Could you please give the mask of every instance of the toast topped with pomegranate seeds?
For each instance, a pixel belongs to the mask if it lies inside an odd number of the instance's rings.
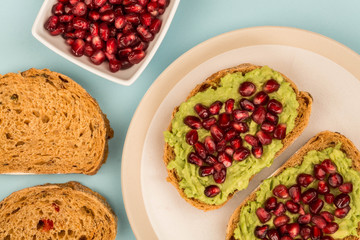
[[[219,208],[227,202],[236,191],[246,188],[250,179],[262,169],[271,165],[274,159],[292,143],[302,132],[306,126],[310,116],[312,101],[310,94],[298,91],[296,85],[286,76],[267,67],[262,67],[249,64],[242,64],[235,67],[219,71],[208,78],[192,90],[186,101],[174,109],[171,122],[168,129],[164,134],[165,138],[164,160],[168,173],[167,180],[173,184],[184,199],[194,206],[205,211]]]
[[[293,239],[301,237],[303,239],[342,239],[351,240],[360,239],[360,203],[357,199],[360,195],[360,153],[351,141],[339,133],[324,131],[313,137],[274,173],[271,177],[267,179],[246,199],[240,205],[234,212],[229,221],[226,233],[226,239],[275,239],[285,235]]]
[[[115,239],[117,230],[117,218],[110,206],[104,197],[88,188],[77,182],[70,182],[63,184],[46,184],[23,189],[13,193],[0,202],[0,239],[78,239],[82,240],[99,239]]]
[[[37,174],[60,174],[79,173],[91,175],[95,174],[106,160],[108,152],[108,139],[112,138],[113,133],[108,120],[101,110],[96,100],[89,95],[84,88],[68,77],[59,73],[53,72],[47,69],[40,70],[31,69],[21,73],[8,73],[0,77],[0,174],[24,173]]]

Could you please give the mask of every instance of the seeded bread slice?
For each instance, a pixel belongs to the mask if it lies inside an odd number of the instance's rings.
[[[352,161],[352,166],[356,171],[360,171],[360,153],[353,143],[348,139],[344,136],[339,133],[336,133],[328,131],[323,131],[313,137],[302,147],[288,160],[275,172],[273,176],[276,176],[283,172],[287,168],[296,166],[301,165],[304,157],[309,151],[314,150],[320,151],[330,147],[335,147],[340,141],[342,144],[341,149]],[[241,210],[247,203],[256,199],[256,193],[259,189],[259,187],[251,193],[241,204],[234,212],[231,217],[228,223],[226,234],[226,240],[234,239],[233,235],[238,223]],[[359,238],[352,236],[347,237],[343,240],[359,240]],[[359,221],[357,231],[360,236],[360,223]]]
[[[288,78],[284,75],[282,75],[286,81],[290,83],[291,86],[296,94],[299,105],[298,110],[298,115],[295,120],[295,126],[293,130],[286,135],[285,139],[282,140],[283,148],[276,153],[275,157],[279,156],[303,131],[307,125],[310,117],[312,102],[312,98],[310,94],[306,92],[302,92],[298,91],[297,86]],[[241,72],[243,75],[261,66],[246,63],[227,69],[225,69],[215,73],[209,77],[202,83],[196,86],[190,93],[186,100],[200,92],[201,92],[209,88],[215,88],[219,85],[221,78],[228,74],[237,72]],[[221,207],[232,197],[234,193],[228,196],[228,200],[220,205],[211,205],[195,199],[187,197],[183,190],[178,186],[181,179],[177,174],[175,169],[171,170],[167,169],[168,175],[167,180],[175,186],[181,196],[189,203],[197,208],[205,211],[217,209]],[[169,162],[176,158],[173,148],[165,142],[163,162],[167,166]],[[179,107],[176,107],[173,112],[172,117],[173,118]],[[168,130],[171,131],[172,126],[171,121]]]
[[[48,184],[31,187],[13,193],[0,202],[0,239],[35,239],[39,240],[56,239],[78,239],[82,240],[99,239],[115,239],[117,230],[117,218],[110,206],[104,197],[77,182],[70,182],[63,184]]]
[[[78,84],[67,76],[45,69],[41,70],[31,69],[21,73],[9,73],[0,77],[0,174],[23,173],[44,174],[67,173],[79,173],[91,175],[95,174],[106,160],[108,152],[108,139],[112,138],[113,133],[108,120],[101,110],[97,102]]]

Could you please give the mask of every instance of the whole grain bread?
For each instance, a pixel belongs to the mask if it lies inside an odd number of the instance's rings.
[[[328,131],[323,131],[313,137],[280,167],[272,176],[276,176],[283,172],[286,168],[297,166],[302,164],[304,157],[309,151],[314,150],[320,151],[330,147],[335,147],[340,141],[341,145],[341,149],[352,161],[352,168],[360,172],[360,152],[351,141],[344,136],[339,133],[332,132]],[[247,197],[233,213],[229,220],[226,232],[226,240],[234,240],[233,234],[239,220],[240,213],[242,208],[247,205],[248,202],[256,200],[256,194],[259,189],[259,186]],[[349,236],[343,239],[346,240],[359,240],[360,238],[353,236]],[[360,236],[360,223],[359,221],[357,231]]]
[[[299,104],[298,110],[298,115],[295,120],[295,126],[293,130],[286,135],[285,139],[282,140],[283,148],[276,153],[275,157],[279,156],[303,131],[307,125],[310,117],[312,102],[312,96],[308,93],[299,91],[297,87],[289,78],[282,74],[285,80],[290,83],[291,86],[296,94],[297,100]],[[245,63],[237,66],[219,71],[210,76],[202,83],[196,86],[190,93],[186,100],[200,92],[204,91],[209,88],[215,88],[219,85],[221,78],[228,74],[237,72],[241,72],[243,75],[262,66],[257,66],[249,63]],[[167,169],[168,175],[167,180],[175,186],[181,196],[189,203],[197,208],[205,211],[217,209],[223,206],[232,197],[235,192],[229,196],[227,201],[220,205],[211,205],[193,198],[188,198],[184,192],[179,186],[181,179],[177,174],[175,169]],[[165,143],[163,160],[166,166],[167,166],[169,162],[176,158],[173,148],[169,144]],[[172,117],[173,118],[179,107],[176,107],[173,112]],[[168,129],[171,133],[171,121]]]
[[[79,173],[91,175],[95,174],[106,160],[108,152],[108,139],[112,138],[113,133],[108,120],[101,110],[97,102],[78,84],[67,76],[45,69],[41,70],[30,69],[24,72],[0,75],[0,174],[23,173],[46,174],[63,173]]]
[[[70,182],[63,184],[46,184],[23,189],[13,193],[0,202],[0,239],[35,239],[39,240],[58,239],[73,239],[82,240],[99,239],[115,239],[117,230],[117,218],[110,206],[104,197],[77,182]]]

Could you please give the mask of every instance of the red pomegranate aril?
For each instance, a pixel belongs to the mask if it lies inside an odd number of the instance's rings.
[[[265,118],[265,120],[275,125],[279,124],[278,123],[278,119],[279,120],[278,116],[269,112],[267,112]]]
[[[192,116],[188,116],[184,118],[184,123],[188,126],[193,129],[200,129],[201,127],[201,121],[198,117]]]
[[[106,3],[99,9],[99,13],[103,13],[109,10],[112,10],[113,9],[113,5],[108,3]]]
[[[328,222],[330,222],[334,221],[334,215],[327,211],[324,211],[319,214]]]
[[[334,216],[338,218],[343,218],[348,214],[351,209],[351,208],[352,207],[348,206],[344,208],[339,208],[334,211]]]
[[[158,4],[155,2],[152,2],[148,3],[147,7],[147,11],[153,16],[155,17],[159,15],[159,11],[158,13],[159,8]]]
[[[280,240],[293,240],[293,238],[287,235],[285,235],[281,237]]]
[[[126,6],[137,2],[137,0],[123,0],[122,3],[125,7]]]
[[[141,25],[139,25],[136,29],[140,36],[143,41],[148,42],[152,41],[154,37],[154,35],[145,27]]]
[[[269,212],[270,212],[276,209],[277,205],[277,199],[274,197],[269,197],[265,202],[264,207],[265,205],[265,210]]]
[[[251,116],[252,120],[258,124],[261,125],[265,120],[266,113],[266,109],[262,106],[258,106],[255,110]]]
[[[322,180],[318,182],[318,186],[317,190],[319,194],[324,194],[329,193],[330,189],[326,182],[327,181]]]
[[[281,185],[277,185],[273,190],[273,193],[276,197],[284,199],[288,198],[289,196],[288,190],[286,186],[282,184],[279,184]]]
[[[201,166],[199,169],[199,175],[202,177],[208,176],[213,174],[215,171],[214,167],[212,166]]]
[[[262,130],[267,133],[272,133],[274,131],[275,127],[275,125],[269,122],[265,122],[267,121],[263,122],[261,126],[261,130]],[[266,117],[265,118],[266,120]]]
[[[85,42],[81,39],[76,39],[72,45],[72,47],[71,45],[72,53],[76,56],[82,56],[84,53],[85,46]]]
[[[334,222],[329,222],[331,223],[326,223],[328,224],[324,227],[326,228],[323,228],[323,232],[326,234],[332,234],[336,232],[339,228],[339,225],[338,224]]]
[[[115,54],[117,50],[117,42],[115,38],[110,38],[106,43],[106,52],[110,54]]]
[[[72,5],[68,4],[66,6],[65,4],[64,10],[65,14],[70,14],[72,11]]]
[[[87,11],[87,7],[85,3],[83,2],[79,2],[75,4],[72,9],[72,13],[76,16],[80,17],[86,15]]]
[[[249,129],[248,124],[244,122],[240,122],[232,121],[230,124],[232,128],[234,128],[237,132],[241,133],[245,133],[249,131]]]
[[[311,188],[307,190],[301,195],[301,199],[303,203],[308,204],[317,198],[317,191],[315,189]]]
[[[296,185],[291,186],[288,190],[289,194],[289,195],[294,202],[296,203],[300,202],[301,190],[300,186]]]
[[[110,54],[106,52],[104,52],[105,55],[107,60],[110,61],[114,61],[114,65],[115,64],[115,60],[118,60],[114,54]],[[118,61],[116,62],[120,65],[120,62]],[[118,67],[114,66],[113,65],[114,69]],[[119,66],[120,67],[121,69],[121,66]],[[110,65],[109,66],[110,68]]]
[[[280,236],[277,230],[275,229],[271,229],[267,231],[267,236],[269,240],[280,240]]]
[[[128,57],[128,55],[132,52],[132,48],[131,47],[127,47],[127,48],[120,49],[118,52],[118,55],[121,57]]]
[[[207,155],[207,152],[205,147],[203,143],[199,142],[197,142],[194,144],[194,148],[196,152],[198,155],[199,156],[203,159],[205,159]]]
[[[90,58],[90,60],[96,65],[100,65],[103,61],[104,63],[105,57],[105,55],[103,51],[101,50],[97,50]]]
[[[256,105],[265,105],[269,100],[269,96],[263,91],[259,91],[261,92],[258,92],[255,96],[253,100],[253,103]]]
[[[52,8],[52,13],[55,15],[59,16],[64,14],[64,4],[60,2],[55,4],[54,4]]]
[[[121,58],[123,59],[119,59],[121,65],[121,69],[127,69],[131,67],[132,65],[133,67],[133,64],[129,62],[130,61],[126,58]]]
[[[125,17],[126,21],[129,23],[134,25],[134,27],[135,27],[140,24],[140,19],[138,14],[134,13],[128,13],[130,14],[126,14]]]
[[[238,148],[240,149],[235,150],[235,151],[233,155],[233,159],[237,161],[242,161],[246,159],[250,154],[250,152],[247,148],[243,147]]]
[[[160,7],[165,7],[166,8],[169,4],[169,0],[159,0],[157,1]]]
[[[318,199],[313,200],[309,205],[309,209],[312,214],[316,214],[320,213],[320,212],[322,209],[324,205],[324,201],[318,198]]]
[[[227,144],[227,141],[224,139],[216,143],[216,151],[218,152],[222,152],[224,151]]]
[[[58,27],[59,21],[59,17],[57,16],[50,16],[47,21],[44,25],[45,29],[49,31],[53,31]]]
[[[227,99],[229,100],[225,101],[225,111],[226,113],[231,114],[233,112],[235,101],[234,99]]]
[[[299,211],[298,213],[301,215],[305,215],[305,211],[303,205],[300,204]]]
[[[51,35],[56,36],[64,33],[65,31],[65,25],[63,23],[59,23],[61,24],[58,24],[58,26],[55,30],[50,32]]]
[[[286,126],[287,128],[286,124],[282,123],[280,124],[278,124],[275,128],[273,133],[273,137],[280,140],[284,139],[286,135]]]
[[[210,115],[210,114],[207,108],[203,105],[199,103],[195,105],[194,108],[195,112],[203,119],[205,119],[209,117]]]
[[[302,215],[298,217],[297,222],[300,224],[305,225],[310,223],[311,219],[311,214],[307,213],[309,214]]]
[[[191,152],[188,156],[188,162],[196,165],[201,166],[203,165],[203,160],[196,154],[192,152],[192,154]]]
[[[224,152],[231,157],[232,157],[234,153],[234,149],[230,146],[226,146]]]
[[[264,209],[264,208],[261,207],[256,210],[256,214],[261,223],[265,223],[271,219],[271,214]]]
[[[92,47],[90,43],[85,43],[84,54],[85,55],[89,57],[91,57],[95,51],[93,47]]]
[[[326,203],[331,204],[332,204],[335,198],[335,196],[331,193],[327,193],[324,195],[324,199]]]
[[[280,216],[283,215],[286,211],[285,205],[281,202],[279,202],[273,210],[273,214],[276,216]]]
[[[239,103],[242,109],[248,111],[253,112],[255,110],[255,106],[250,100],[246,99],[241,99]]]
[[[256,90],[256,86],[253,83],[249,82],[242,82],[244,83],[240,84],[239,90],[238,90],[241,96],[246,97],[250,96],[254,94]]]
[[[269,145],[272,141],[272,140],[271,136],[267,133],[261,130],[257,132],[256,135],[262,145]]]
[[[158,33],[160,30],[162,23],[163,22],[159,19],[157,18],[155,19],[151,22],[151,23],[149,27],[149,31],[154,34]]]
[[[109,59],[109,68],[111,72],[116,72],[120,70],[121,69],[121,65],[119,60],[115,59],[111,59],[110,61]]]
[[[276,100],[276,99],[272,99],[268,102],[267,106],[267,110],[271,112],[272,113],[276,114],[280,114],[283,110],[283,108],[282,103]]]
[[[237,131],[236,133],[235,129],[232,128],[226,132],[225,135],[225,140],[228,141],[232,140],[233,139],[237,136]]]
[[[341,185],[339,187],[340,192],[344,193],[348,193],[352,192],[353,188],[353,186],[351,182],[347,182],[345,183],[344,183]]]
[[[254,234],[256,237],[261,239],[266,238],[267,230],[268,232],[269,227],[268,225],[264,225],[262,226],[256,226],[254,233]]]
[[[220,115],[219,113],[218,121],[218,125],[222,128],[226,128],[230,126],[230,121],[231,117],[230,114],[226,113],[221,113]]]
[[[140,20],[141,24],[148,27],[149,25],[150,27],[153,18],[151,14],[147,13],[144,13],[140,14]]]
[[[293,200],[290,200],[286,201],[285,205],[287,210],[292,213],[297,213],[299,212],[299,208],[300,208],[299,204],[294,202]]]
[[[90,33],[92,36],[98,36],[99,34],[99,24],[97,23],[91,23],[89,27]]]
[[[85,40],[87,43],[91,43],[92,41],[92,37],[90,33],[88,33],[90,32],[86,33]]]
[[[218,186],[214,185],[209,185],[211,186],[206,187],[204,191],[204,193],[206,196],[211,198],[214,197],[220,193],[220,188]]]
[[[301,226],[300,231],[300,233],[299,233],[302,238],[303,239],[305,240],[310,239],[311,235],[311,228],[308,226]]]
[[[311,239],[314,240],[320,240],[323,234],[321,229],[320,228],[316,226],[312,226],[311,229]]]
[[[110,10],[106,11],[100,15],[100,18],[102,21],[110,23],[114,21],[115,17],[114,11],[113,10]]]
[[[297,182],[300,186],[305,187],[309,186],[315,179],[312,175],[308,174],[301,173],[303,174],[299,174],[297,178]]]
[[[77,29],[74,33],[76,38],[84,39],[86,35],[86,31],[85,30]]]
[[[73,32],[68,32],[64,34],[64,38],[67,39],[72,38],[76,38],[75,33]]]
[[[210,118],[204,119],[202,123],[203,128],[207,130],[209,130],[210,129],[212,125],[216,124],[217,121],[216,118],[212,117]]]
[[[248,134],[246,136],[245,134],[244,140],[249,144],[254,147],[259,146],[260,143],[258,138],[255,136]]]
[[[93,21],[96,21],[100,19],[100,13],[96,11],[90,11],[88,14],[88,18]]]
[[[204,161],[208,164],[212,166],[213,165],[217,163],[218,163],[216,157],[212,155],[208,155]]]
[[[72,22],[73,22],[73,25],[74,29],[80,29],[87,30],[89,28],[90,24],[87,20],[81,17],[75,17]]]
[[[129,62],[133,64],[136,64],[140,62],[145,56],[145,52],[141,50],[136,50],[138,51],[132,51],[128,56]]]
[[[244,121],[249,118],[249,114],[248,112],[244,110],[236,109],[237,110],[233,110],[232,115],[234,120],[239,122]]]
[[[329,175],[328,179],[328,183],[331,187],[336,188],[340,186],[343,182],[343,177],[338,173],[333,173]]]
[[[223,104],[223,103],[219,101],[215,101],[215,102],[211,104],[209,108],[209,112],[213,115],[217,115],[219,112]]]
[[[73,20],[74,16],[75,15],[63,15],[59,16],[59,21],[65,23],[67,23]]]
[[[314,174],[315,178],[317,178],[319,180],[324,180],[326,176],[326,172],[325,168],[321,165],[320,164],[316,164],[314,167]]]
[[[323,229],[326,225],[327,224],[325,219],[320,215],[314,215],[313,217],[312,215],[311,221],[312,223],[318,227],[318,228]]]
[[[230,140],[230,146],[235,150],[240,149],[241,146],[242,148],[242,139],[239,137],[235,137],[234,139]]]
[[[223,138],[224,140],[224,134],[223,130],[217,125],[215,124],[211,126],[210,131],[211,135],[216,142],[218,142],[222,140]]]
[[[321,164],[325,169],[327,173],[332,174],[332,173],[336,173],[336,165],[329,159],[325,159]]]
[[[223,164],[226,168],[231,166],[232,164],[232,159],[229,155],[224,152],[220,152],[222,153],[219,153],[218,157],[218,161],[221,163],[223,163]]]
[[[146,42],[140,41],[142,42],[139,42],[135,47],[134,45],[133,50],[141,50],[145,51],[148,47],[149,44]]]
[[[92,39],[92,45],[94,48],[95,49],[103,49],[105,44],[104,43],[99,36],[94,36]]]
[[[286,224],[290,221],[290,218],[286,215],[280,215],[282,216],[278,216],[274,218],[273,222],[275,226],[276,227],[278,228],[279,227]]]
[[[285,225],[283,225],[278,228],[277,229],[281,237],[282,236],[288,236],[288,232],[287,225],[286,223]]]
[[[271,93],[277,91],[279,89],[280,85],[276,80],[272,79],[271,79],[267,81],[264,86],[263,89],[266,93]]]
[[[135,3],[136,4],[132,4],[124,6],[124,8],[125,12],[130,13],[138,13],[142,12],[143,8],[144,7],[140,5]]]
[[[198,134],[196,130],[193,129],[191,130],[187,133],[185,138],[187,143],[190,145],[194,145],[198,140]]]
[[[350,196],[348,194],[342,193],[340,194],[339,195],[335,197],[334,202],[335,206],[338,208],[344,208],[348,206],[350,202]]]
[[[287,225],[287,229],[290,236],[290,237],[295,238],[298,234],[299,236],[300,230],[300,225],[297,223],[291,223]]]
[[[137,1],[140,5],[145,6],[148,4],[149,0],[139,0]]]
[[[211,154],[215,152],[216,150],[216,145],[213,139],[209,136],[207,136],[206,138],[205,136],[204,142],[205,150],[206,148],[207,152]]]
[[[213,175],[213,178],[216,183],[221,184],[225,182],[226,178],[226,168],[224,168],[218,171],[216,171],[216,167],[215,167],[217,164],[214,165],[215,171]],[[220,164],[223,166],[224,166],[221,162]]]
[[[71,38],[68,38],[65,40],[66,44],[70,45],[70,46],[74,43],[75,39]],[[84,53],[85,55],[85,52]]]
[[[108,41],[110,33],[110,31],[108,25],[105,23],[101,23],[99,26],[99,35],[102,40],[107,41]]]

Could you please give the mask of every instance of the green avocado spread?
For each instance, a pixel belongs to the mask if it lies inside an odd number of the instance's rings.
[[[353,182],[353,191],[349,194],[351,199],[350,204],[351,209],[346,217],[342,219],[335,218],[335,222],[339,224],[339,229],[335,233],[331,235],[334,239],[342,239],[349,235],[358,236],[357,233],[358,222],[360,222],[360,201],[357,199],[360,195],[360,173],[353,169],[352,168],[352,160],[348,158],[345,153],[340,150],[342,144],[338,144],[335,148],[328,148],[322,151],[309,151],[300,166],[288,168],[277,176],[264,180],[256,194],[256,200],[250,202],[241,210],[238,225],[234,232],[235,239],[247,240],[247,239],[251,240],[255,239],[254,232],[256,226],[262,225],[256,215],[256,209],[262,206],[267,198],[271,197],[273,188],[279,184],[284,184],[289,187],[296,184],[296,178],[299,173],[305,173],[312,174],[314,165],[319,163],[326,159],[330,159],[337,165],[337,170],[343,177],[345,182]],[[334,212],[336,206],[328,204],[325,204],[322,211]],[[296,216],[298,215],[288,213],[289,217],[291,218],[291,222],[296,221]],[[341,192],[337,189],[331,189],[332,193],[336,196]],[[317,184],[315,180],[308,188],[315,187],[316,189]],[[272,219],[266,223],[271,227],[273,227],[273,222]]]
[[[179,108],[172,121],[172,132],[168,131],[164,132],[165,141],[173,148],[176,156],[174,160],[170,161],[167,168],[176,170],[177,174],[181,179],[179,185],[183,190],[187,197],[196,199],[208,204],[219,205],[225,202],[230,194],[237,190],[245,189],[248,185],[250,177],[272,164],[275,155],[283,146],[281,140],[273,139],[271,144],[264,146],[262,158],[256,159],[252,154],[243,161],[234,161],[232,165],[227,170],[226,179],[224,183],[220,184],[215,183],[212,176],[201,177],[198,173],[199,167],[193,164],[188,163],[187,158],[189,154],[193,151],[193,147],[186,143],[185,136],[190,129],[183,121],[187,115],[197,116],[194,107],[197,103],[201,103],[206,106],[210,106],[214,102],[218,100],[224,102],[230,98],[235,99],[235,108],[239,108],[239,100],[242,98],[238,91],[240,84],[246,81],[249,81],[255,84],[258,92],[262,89],[267,80],[272,79],[276,80],[280,85],[278,91],[269,94],[270,99],[275,99],[281,102],[283,106],[283,111],[279,116],[279,123],[286,123],[287,127],[287,134],[294,128],[297,111],[299,104],[296,99],[296,94],[288,82],[285,81],[282,75],[266,66],[261,68],[256,69],[243,75],[239,72],[225,75],[221,80],[219,86],[215,88],[209,88],[202,92],[198,93],[179,106]],[[206,197],[204,193],[204,188],[210,185],[215,185],[219,186],[221,193],[212,198]],[[259,130],[260,126],[252,121],[249,124],[249,132],[239,135],[243,138],[247,134],[254,134]],[[198,129],[199,141],[203,141],[205,137],[210,135],[210,132],[204,129]],[[243,141],[243,145],[251,149],[250,145]],[[224,105],[220,112],[225,112]]]

